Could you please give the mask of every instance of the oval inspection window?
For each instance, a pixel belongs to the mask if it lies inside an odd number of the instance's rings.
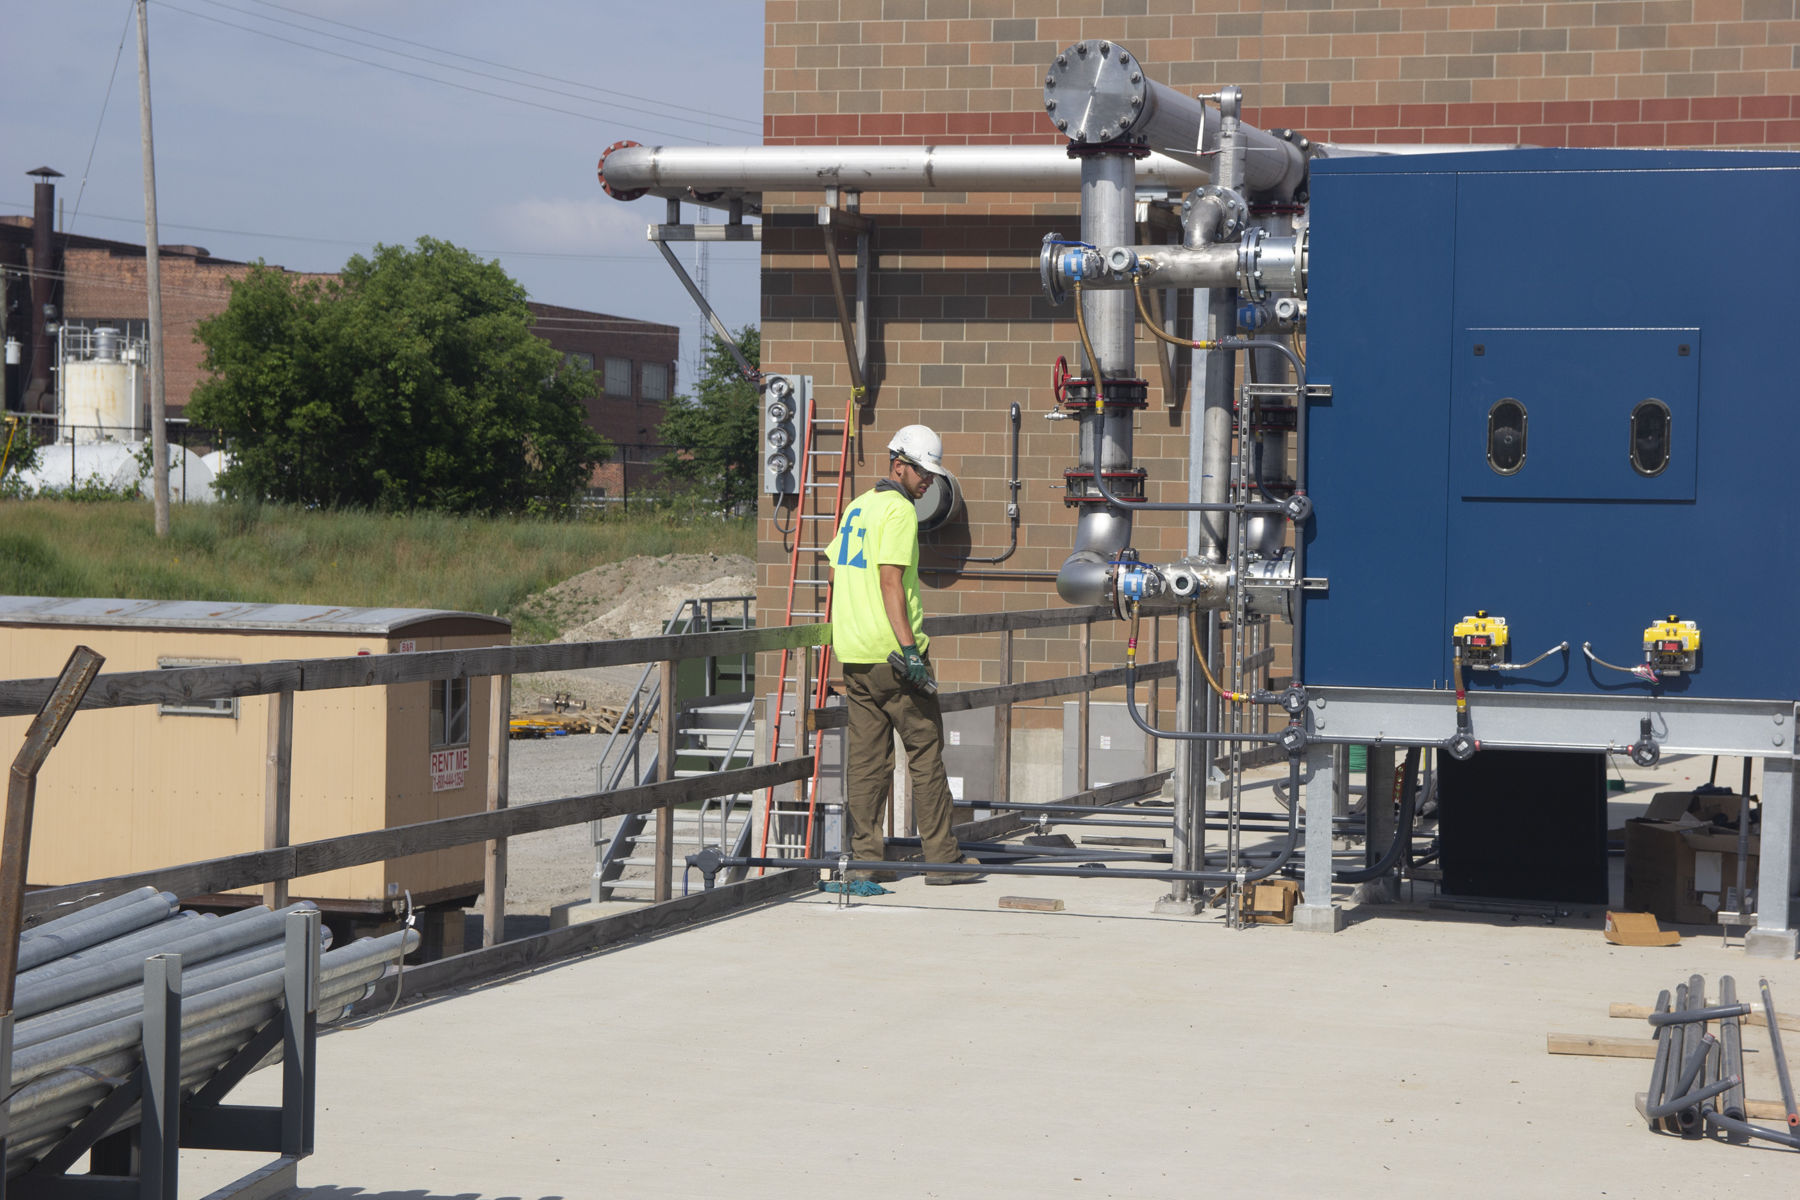
[[[1495,472],[1502,475],[1512,475],[1520,470],[1525,460],[1527,436],[1527,414],[1523,405],[1515,399],[1507,398],[1496,402],[1489,411],[1487,427],[1487,461]]]
[[[1671,416],[1668,406],[1657,398],[1646,398],[1633,409],[1630,426],[1630,459],[1634,470],[1641,475],[1651,477],[1658,475],[1667,467],[1670,460]]]

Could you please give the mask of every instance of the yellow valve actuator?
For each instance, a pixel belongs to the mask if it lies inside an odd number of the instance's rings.
[[[1465,660],[1476,666],[1488,666],[1504,661],[1509,643],[1509,630],[1505,617],[1491,617],[1486,610],[1478,610],[1474,615],[1465,617],[1453,627],[1453,640],[1460,649]]]
[[[1666,620],[1655,622],[1645,629],[1643,635],[1643,647],[1647,661],[1660,675],[1675,676],[1696,670],[1702,635],[1695,621],[1681,619],[1672,613]]]

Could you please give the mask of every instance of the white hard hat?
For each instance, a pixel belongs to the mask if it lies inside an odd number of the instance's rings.
[[[948,474],[941,464],[942,454],[942,442],[939,436],[927,426],[915,424],[902,427],[888,444],[889,453],[899,455],[921,469],[935,475],[944,476]]]

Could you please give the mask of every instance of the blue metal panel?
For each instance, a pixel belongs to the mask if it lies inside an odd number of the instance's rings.
[[[1793,554],[1800,442],[1787,352],[1800,312],[1791,283],[1800,264],[1800,230],[1779,215],[1800,211],[1800,156],[1769,153],[1524,151],[1315,165],[1308,376],[1335,388],[1332,402],[1316,410],[1308,461],[1317,515],[1306,573],[1330,577],[1330,592],[1307,599],[1306,682],[1355,686],[1442,687],[1449,673],[1451,625],[1479,607],[1509,619],[1518,660],[1567,638],[1573,651],[1529,673],[1471,675],[1470,686],[1536,692],[1643,693],[1643,683],[1589,667],[1578,649],[1584,639],[1611,662],[1638,663],[1644,626],[1673,612],[1699,622],[1705,636],[1699,672],[1664,686],[1667,693],[1746,700],[1800,695],[1800,645],[1788,633],[1788,598],[1800,589],[1800,558]],[[1485,462],[1486,411],[1499,396],[1518,396],[1530,411],[1527,463],[1516,476],[1497,476]],[[1629,409],[1647,395],[1667,402],[1672,418],[1671,463],[1653,478],[1633,472],[1627,457]]]
[[[1328,599],[1306,604],[1304,682],[1372,686],[1428,686],[1445,676],[1436,639],[1416,633],[1437,628],[1445,604],[1442,564],[1447,525],[1445,456],[1449,411],[1441,401],[1451,365],[1452,313],[1445,300],[1454,284],[1455,176],[1432,174],[1318,176],[1313,183],[1308,339],[1308,379],[1333,385],[1332,399],[1311,407],[1308,485],[1317,505],[1308,529],[1307,575],[1330,579]],[[1408,253],[1389,253],[1392,234],[1404,229]],[[1430,571],[1413,569],[1420,558],[1435,565]],[[1413,636],[1395,637],[1392,630],[1416,630]]]
[[[1699,330],[1587,329],[1482,329],[1458,331],[1451,391],[1450,492],[1451,499],[1542,500],[1693,500],[1695,496],[1699,354]],[[1669,457],[1663,469],[1649,477],[1632,468],[1629,450],[1632,411],[1647,399],[1661,402],[1669,411]],[[1492,406],[1513,399],[1527,411],[1525,459],[1514,474],[1501,474],[1488,462],[1488,417]]]

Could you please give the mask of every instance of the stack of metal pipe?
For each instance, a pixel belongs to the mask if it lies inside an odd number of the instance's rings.
[[[1663,990],[1649,1019],[1658,1042],[1648,1091],[1637,1095],[1637,1108],[1651,1129],[1698,1139],[1711,1130],[1738,1144],[1755,1137],[1800,1149],[1800,1119],[1784,1055],[1779,1022],[1767,980],[1761,980],[1761,995],[1787,1123],[1784,1129],[1767,1128],[1747,1122],[1741,1019],[1754,1011],[1754,1005],[1738,1001],[1733,977],[1720,977],[1719,1003],[1708,1005],[1705,978],[1695,974],[1672,991]],[[1718,1022],[1718,1036],[1707,1030],[1709,1022]]]
[[[286,917],[317,907],[306,901],[274,912],[260,905],[224,916],[179,911],[175,896],[146,887],[96,904],[25,931],[20,938],[13,1057],[8,1087],[11,1127],[6,1147],[5,1176],[14,1178],[55,1145],[91,1108],[128,1080],[142,1061],[144,961],[154,955],[179,954],[182,966],[181,1054],[183,1092],[198,1088],[248,1043],[254,1033],[279,1013],[283,1001]],[[330,950],[330,934],[321,926],[317,1017],[321,1025],[341,1019],[404,954],[418,946],[419,934],[409,929]],[[135,1105],[121,1116],[114,1128],[127,1128],[139,1119]],[[258,1066],[280,1060],[279,1045]]]

